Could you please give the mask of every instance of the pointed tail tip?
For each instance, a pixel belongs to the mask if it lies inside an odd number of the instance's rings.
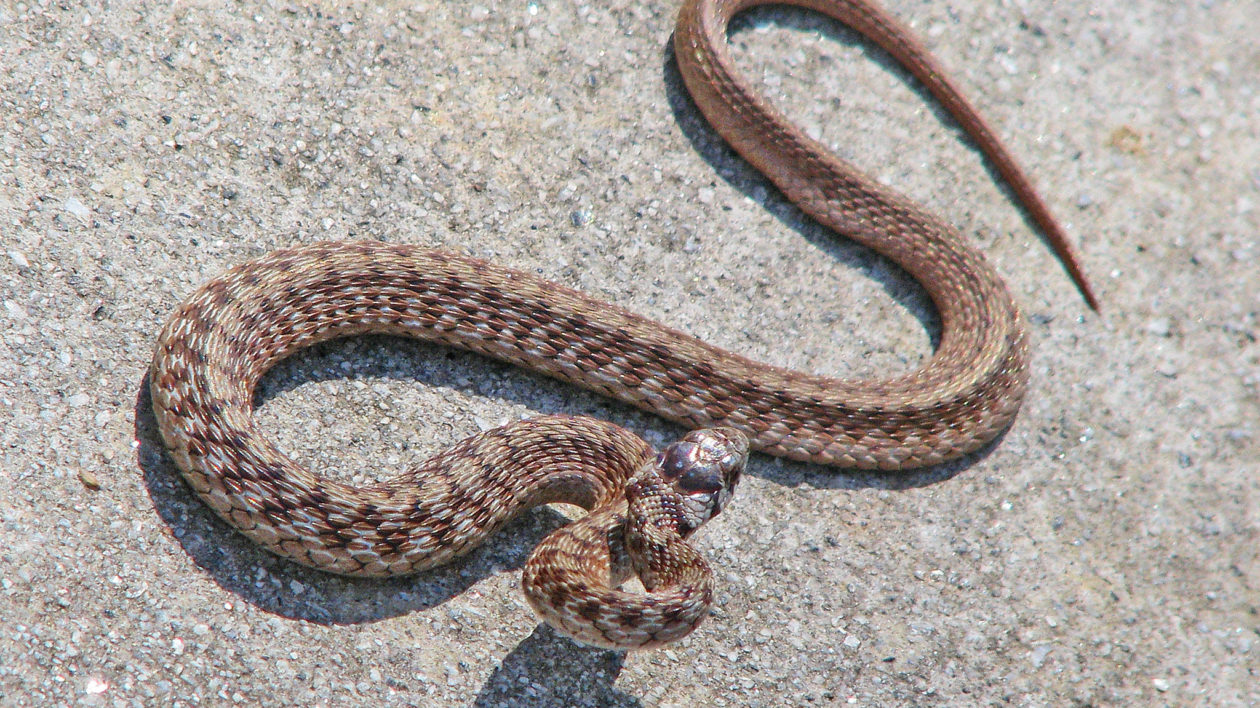
[[[1064,264],[1071,278],[1089,307],[1096,313],[1101,313],[1101,304],[1089,280],[1085,275],[1075,254],[1070,252],[1068,257],[1063,259]]]
[[[1066,270],[1070,278],[1076,286],[1089,307],[1096,313],[1101,313],[1101,303],[1083,269],[1080,257],[1066,234],[1054,219],[1050,217],[1048,211],[1043,211],[1044,218],[1037,220],[1047,236],[1053,252]]]
[[[1099,300],[1088,280],[1082,276],[1076,280],[1077,286],[1089,307],[1096,313],[1101,313],[1101,305]]]

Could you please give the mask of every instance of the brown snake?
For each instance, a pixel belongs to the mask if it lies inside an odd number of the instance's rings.
[[[538,277],[455,254],[372,242],[318,244],[271,254],[205,284],[178,309],[161,333],[149,377],[155,414],[167,448],[190,485],[224,520],[275,553],[321,569],[349,575],[401,574],[432,567],[465,553],[526,507],[565,501],[592,512],[543,540],[524,567],[523,584],[531,605],[558,629],[587,643],[626,648],[653,646],[687,635],[707,614],[713,588],[708,566],[682,539],[726,504],[751,448],[790,458],[846,467],[892,470],[935,464],[973,451],[1009,425],[1019,406],[1027,381],[1027,338],[1020,314],[996,272],[952,227],[841,161],[773,110],[733,69],[724,38],[730,17],[762,0],[687,0],[675,31],[675,53],[686,84],[703,113],[724,138],[815,220],[893,259],[925,287],[941,312],[940,346],[925,367],[901,378],[871,381],[838,380],[757,363]],[[481,352],[621,399],[697,430],[657,455],[634,434],[599,420],[552,416],[523,421],[470,438],[397,478],[360,489],[322,478],[293,462],[256,430],[251,418],[254,387],[267,369],[292,352],[330,338],[371,332],[405,335]],[[792,0],[854,27],[905,65],[954,115],[1001,172],[1054,246],[1091,304],[1095,304],[1067,240],[1005,149],[918,42],[882,10],[863,0]],[[640,577],[647,594],[618,589],[630,574]]]

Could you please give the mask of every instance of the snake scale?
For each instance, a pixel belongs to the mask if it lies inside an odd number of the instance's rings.
[[[940,312],[942,332],[938,348],[925,367],[897,379],[853,381],[816,376],[757,363],[536,276],[456,254],[374,242],[321,243],[273,253],[206,283],[175,312],[160,335],[149,375],[154,411],[166,448],[192,488],[216,513],[247,536],[277,554],[334,573],[371,576],[409,573],[440,565],[468,551],[525,508],[551,501],[580,505],[591,512],[542,541],[525,565],[522,583],[529,602],[547,622],[580,641],[605,647],[642,648],[674,641],[692,631],[708,613],[714,585],[707,564],[683,539],[726,505],[752,448],[774,455],[842,467],[893,470],[936,464],[975,450],[1010,425],[1027,383],[1028,338],[1019,312],[998,274],[954,228],[832,155],[773,109],[734,71],[724,36],[733,15],[764,0],[686,0],[675,33],[675,56],[690,94],[714,128],[803,211],[837,232],[890,257],[924,286]],[[358,488],[323,478],[292,461],[256,430],[251,418],[254,386],[279,359],[322,340],[363,333],[401,334],[479,352],[615,397],[696,430],[658,454],[637,436],[608,422],[548,415],[475,435],[392,480]],[[1097,306],[1067,239],[1001,143],[911,33],[867,0],[791,0],[847,24],[896,57],[952,113],[989,157],[1045,234],[1091,304]],[[620,588],[631,575],[640,578],[644,593]]]

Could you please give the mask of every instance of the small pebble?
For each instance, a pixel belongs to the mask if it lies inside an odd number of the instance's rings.
[[[80,470],[78,473],[78,477],[84,486],[92,490],[99,490],[101,486],[99,479],[91,472],[87,470]]]
[[[91,215],[91,210],[76,197],[69,197],[63,204],[64,209],[82,220],[88,219]]]

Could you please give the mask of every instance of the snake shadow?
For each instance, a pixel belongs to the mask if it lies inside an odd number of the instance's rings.
[[[642,702],[635,696],[616,689],[613,684],[625,664],[626,652],[585,647],[558,634],[547,624],[539,624],[535,631],[506,656],[485,683],[471,705],[481,708],[505,706],[552,706],[593,705],[630,708],[641,706]]]

